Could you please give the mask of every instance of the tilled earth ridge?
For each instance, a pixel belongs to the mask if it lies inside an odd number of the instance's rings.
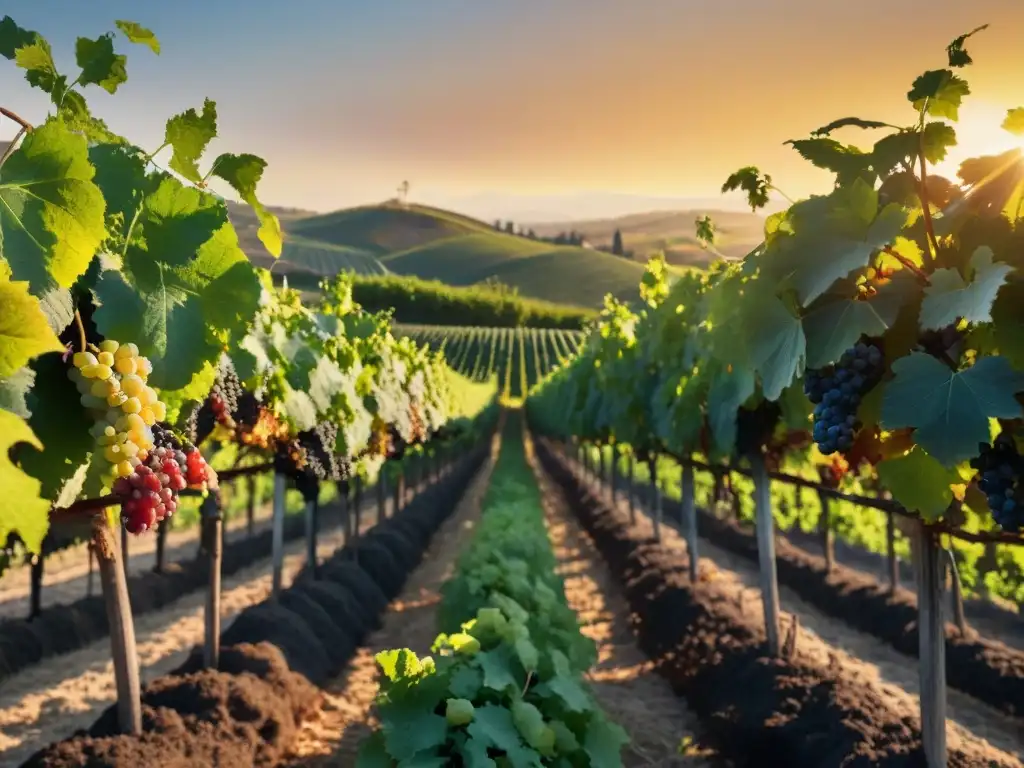
[[[116,698],[109,639],[104,638],[83,649],[45,661],[8,678],[0,686],[0,766],[18,765],[41,746],[65,737],[79,728],[88,728]],[[135,630],[143,684],[169,672],[184,662],[194,645],[203,642],[205,591],[199,590],[185,595],[166,608],[136,617]],[[271,561],[268,557],[224,579],[222,589],[222,626],[225,630],[243,609],[266,600],[271,590]],[[297,539],[285,544],[283,586],[287,587],[305,564],[305,540]],[[343,530],[338,526],[320,532],[318,550],[321,560],[330,555],[344,542]],[[361,527],[365,532],[376,523],[375,515],[363,515]]]
[[[383,650],[408,647],[420,654],[427,652],[439,631],[436,622],[436,606],[440,599],[439,589],[451,575],[458,555],[473,535],[494,462],[493,452],[459,502],[455,511],[434,535],[421,564],[410,576],[402,593],[387,609],[381,629],[373,633],[357,651],[343,673],[326,686],[319,715],[303,724],[286,765],[296,767],[354,766],[360,741],[370,734],[377,722],[372,707],[377,691],[377,669],[373,656]]]
[[[689,710],[684,699],[675,695],[667,681],[657,673],[654,663],[637,646],[629,622],[630,609],[614,578],[589,537],[570,514],[562,491],[532,462],[544,495],[547,523],[570,606],[579,616],[583,633],[595,641],[598,647],[598,663],[588,676],[595,696],[610,718],[624,727],[631,737],[631,743],[623,752],[625,768],[685,766],[693,768],[729,765],[711,749],[698,741],[701,728],[696,714]]]
[[[918,660],[901,654],[883,641],[854,629],[809,605],[791,590],[781,585],[779,590],[783,637],[795,615],[799,621],[797,660],[812,667],[840,667],[850,679],[870,686],[885,707],[901,718],[917,720],[919,709]],[[947,741],[950,751],[964,746],[976,750],[987,759],[1010,765],[1022,765],[1021,756],[1024,752],[1024,729],[1020,723],[975,699],[955,690],[947,690]],[[727,590],[734,590],[743,615],[763,624],[763,613],[756,565],[749,560],[720,549],[701,539],[699,543],[700,580],[716,580]],[[685,557],[686,545],[681,535],[668,524],[661,525],[662,543]],[[638,531],[653,536],[653,528],[647,514],[637,514]]]

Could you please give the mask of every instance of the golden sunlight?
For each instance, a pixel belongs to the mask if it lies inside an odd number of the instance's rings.
[[[974,157],[999,154],[1014,149],[1024,149],[1024,137],[1015,135],[1002,128],[1008,109],[1019,105],[998,105],[982,101],[973,101],[965,104],[960,113],[960,120],[953,125],[957,133],[958,145],[952,148],[946,159],[934,166],[934,171],[952,180],[957,180],[956,173],[961,163],[966,159]]]

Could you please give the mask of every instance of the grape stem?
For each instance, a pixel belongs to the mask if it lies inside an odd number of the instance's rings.
[[[914,264],[908,259],[897,252],[890,246],[882,248],[883,252],[897,260],[900,264],[920,278],[925,285],[930,285],[930,281],[927,274]]]
[[[0,114],[17,123],[21,126],[23,131],[28,131],[32,130],[33,126],[14,112],[3,107],[0,107]]]
[[[919,195],[922,205],[924,222],[928,240],[927,247],[923,252],[924,265],[927,269],[934,265],[934,256],[938,254],[938,244],[933,225],[927,191],[927,168],[924,150],[924,138],[923,129],[919,133],[919,148],[918,155],[920,168]],[[922,109],[922,125],[924,118]]]
[[[87,345],[86,334],[79,310],[76,309],[74,316],[77,327],[79,333],[80,351],[84,352],[87,351]]]

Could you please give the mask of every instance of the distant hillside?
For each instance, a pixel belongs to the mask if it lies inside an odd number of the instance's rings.
[[[679,211],[656,211],[613,218],[559,223],[533,224],[523,223],[523,227],[532,228],[541,236],[550,237],[564,231],[576,230],[597,247],[610,247],[615,230],[621,230],[625,250],[634,252],[634,258],[643,263],[653,251],[663,250],[670,264],[685,267],[704,267],[715,259],[714,255],[703,249],[695,238],[695,220],[708,214],[714,222],[718,233],[717,249],[728,257],[742,258],[763,240],[764,218],[751,213],[717,210],[683,210]]]

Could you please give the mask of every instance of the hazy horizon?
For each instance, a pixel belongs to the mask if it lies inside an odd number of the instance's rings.
[[[118,41],[128,58],[129,81],[115,96],[87,88],[94,111],[114,128],[146,148],[160,144],[165,119],[210,97],[218,102],[220,135],[209,151],[254,152],[269,161],[261,194],[268,204],[322,211],[386,200],[408,179],[411,199],[481,217],[538,222],[602,218],[657,208],[744,209],[740,195],[719,196],[722,181],[740,165],[758,164],[793,198],[825,190],[829,179],[782,142],[801,137],[831,119],[851,115],[908,125],[915,116],[904,96],[918,73],[945,65],[944,48],[953,37],[986,22],[992,26],[969,43],[976,63],[965,72],[972,88],[957,129],[966,145],[939,171],[951,172],[958,158],[1007,148],[998,127],[1006,108],[1024,105],[1024,89],[1015,74],[1024,69],[1024,4],[1016,0],[936,0],[926,7],[910,0],[866,0],[853,12],[848,5],[789,0],[768,4],[739,0],[629,0],[566,0],[554,5],[534,0],[505,5],[439,0],[427,6],[400,0],[319,0],[262,8],[258,14],[237,0],[142,6],[129,0],[7,0],[2,12],[50,39],[60,70],[72,73],[74,39],[108,32],[119,17],[152,27],[164,45],[161,55]],[[28,87],[22,71],[6,60],[0,70],[2,104],[38,122],[48,107],[45,95]],[[892,29],[914,29],[892,44],[879,34],[879,18]],[[870,133],[852,132],[842,139],[871,143]],[[11,138],[14,126],[3,120],[0,137]]]

